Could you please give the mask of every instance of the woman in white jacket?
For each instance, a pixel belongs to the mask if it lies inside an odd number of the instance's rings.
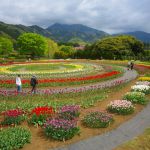
[[[19,74],[16,78],[16,80],[17,92],[21,92],[21,88],[22,84],[21,79]]]

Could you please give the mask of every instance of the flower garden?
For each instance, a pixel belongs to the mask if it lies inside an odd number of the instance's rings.
[[[2,66],[0,70],[0,76],[1,74],[0,82],[0,86],[2,87],[6,87],[11,88],[9,87],[14,87],[16,74],[20,74],[22,76],[23,80],[22,79],[23,87],[29,87],[30,85],[30,79],[33,74],[37,76],[38,78],[39,86],[41,87],[45,87],[52,86],[50,87],[63,86],[78,85],[91,83],[100,81],[114,78],[121,75],[122,73],[122,69],[115,67],[106,66],[102,66],[90,63],[89,64],[85,63],[72,63],[66,62],[61,63],[55,62],[57,63],[53,63],[49,62],[51,63],[37,63],[17,64]],[[38,67],[38,72],[37,70]]]
[[[0,134],[0,149],[4,150],[8,149],[9,150],[18,149],[23,147],[24,150],[33,149],[46,149],[64,145],[92,136],[114,129],[122,123],[131,118],[143,108],[147,104],[150,91],[149,73],[146,66],[146,70],[144,76],[137,78],[137,74],[133,75],[133,72],[128,72],[122,63],[114,64],[108,64],[108,62],[100,61],[89,61],[85,60],[80,62],[75,60],[69,61],[48,61],[6,64],[0,66],[0,125],[1,129]],[[31,94],[30,79],[32,75],[36,75],[39,81],[36,94]],[[15,76],[20,73],[23,85],[21,93],[17,93],[15,85]],[[13,133],[13,138],[7,138]],[[138,66],[142,67],[145,65],[143,64]],[[130,77],[127,73],[131,73]]]

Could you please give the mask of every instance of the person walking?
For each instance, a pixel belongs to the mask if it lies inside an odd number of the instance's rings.
[[[132,61],[130,65],[131,70],[133,70],[134,64]]]
[[[36,87],[38,83],[38,81],[36,77],[36,76],[33,75],[31,79],[30,84],[32,87],[31,93],[34,93],[35,95],[36,91]]]
[[[22,82],[21,81],[20,75],[19,74],[16,78],[16,80],[17,92],[20,93],[21,91]]]
[[[131,68],[131,62],[129,60],[127,67],[128,70],[132,69]]]

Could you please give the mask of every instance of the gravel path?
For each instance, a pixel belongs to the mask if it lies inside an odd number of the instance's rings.
[[[59,88],[53,89],[55,88],[47,89],[41,89],[37,90],[37,93],[42,95],[43,94],[48,94],[65,93],[72,93],[87,91],[87,90],[102,89],[108,87],[112,87],[120,84],[125,83],[134,79],[138,76],[138,74],[135,70],[131,70],[129,71],[125,68],[124,67],[125,72],[124,72],[123,76],[110,80],[102,82],[97,83],[93,83],[89,85],[84,85],[77,87],[71,87],[63,88],[65,87]],[[0,91],[0,95],[11,95],[15,94],[16,91],[14,89],[12,90],[7,90],[1,89]],[[29,93],[31,91],[27,90],[25,90],[24,89],[23,94]]]
[[[146,107],[133,118],[119,126],[118,128],[104,134],[87,139],[74,144],[70,145],[66,147],[56,148],[52,150],[113,150],[113,149],[127,141],[128,141],[137,136],[141,134],[146,128],[150,127],[150,115],[149,117],[150,111],[150,102]],[[51,150],[53,149],[48,149]]]

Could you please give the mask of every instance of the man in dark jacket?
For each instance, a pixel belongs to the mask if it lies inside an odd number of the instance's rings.
[[[130,67],[131,65],[131,70],[133,70],[134,64],[132,61],[131,63]]]
[[[36,76],[33,75],[31,79],[30,84],[32,87],[31,93],[34,93],[35,95],[36,91],[36,85],[38,84],[38,80],[37,80]]]

